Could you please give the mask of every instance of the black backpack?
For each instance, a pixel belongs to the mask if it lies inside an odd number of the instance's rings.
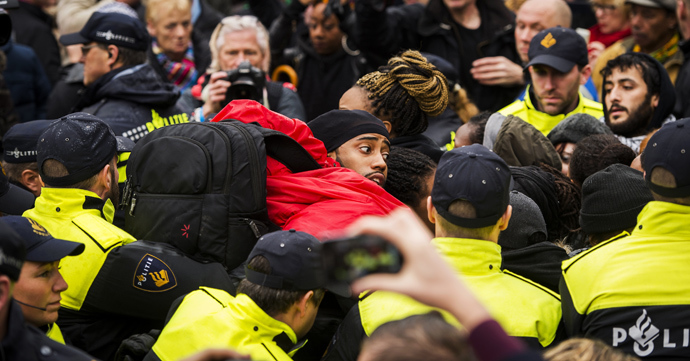
[[[235,269],[245,261],[260,235],[279,229],[269,221],[266,206],[266,156],[268,155],[284,164],[293,172],[320,169],[319,165],[307,151],[288,135],[253,124],[245,124],[236,120],[227,120],[217,123],[201,123],[195,122],[172,125],[155,130],[140,140],[134,148],[128,161],[127,180],[122,202],[125,210],[125,230],[138,239],[172,244],[196,260],[219,262],[229,271]]]

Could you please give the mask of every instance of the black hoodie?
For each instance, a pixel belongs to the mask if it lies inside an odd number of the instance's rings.
[[[153,68],[147,64],[141,64],[135,66],[118,68],[102,76],[86,89],[75,109],[92,114],[100,118],[110,125],[116,135],[121,135],[129,138],[135,142],[153,130],[170,124],[185,123],[189,121],[189,115],[175,105],[180,94],[173,84],[162,81]]]
[[[660,75],[660,88],[659,101],[658,105],[655,109],[652,118],[647,127],[646,132],[647,133],[654,129],[660,128],[663,123],[673,112],[676,101],[676,96],[675,89],[664,66],[651,56],[643,53],[635,53],[645,57],[655,65]],[[601,103],[604,104],[604,116],[608,118],[608,110],[605,104],[606,93],[602,91],[602,96]],[[619,134],[625,137],[629,136],[626,134]]]

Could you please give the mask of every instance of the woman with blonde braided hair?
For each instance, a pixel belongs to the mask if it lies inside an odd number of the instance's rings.
[[[349,89],[340,99],[340,109],[351,110],[364,110],[373,114],[381,120],[389,131],[392,145],[400,146],[417,150],[429,156],[437,162],[444,151],[429,138],[421,134],[428,128],[428,117],[438,116],[448,107],[448,84],[444,75],[417,51],[408,50],[390,59],[386,65],[380,67],[377,71],[367,74],[358,80],[355,86]]]

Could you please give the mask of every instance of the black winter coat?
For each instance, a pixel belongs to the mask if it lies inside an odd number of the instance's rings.
[[[360,31],[357,41],[361,51],[376,54],[381,61],[405,49],[415,49],[437,55],[447,60],[459,71],[461,86],[467,90],[472,101],[482,110],[490,110],[495,111],[511,103],[520,93],[522,86],[506,87],[481,85],[472,78],[470,70],[475,59],[468,56],[468,42],[461,39],[459,25],[453,21],[448,10],[441,0],[430,0],[426,8],[419,5],[412,5],[385,9],[381,0],[356,1],[357,26]],[[481,15],[480,40],[473,51],[477,53],[478,58],[498,56],[503,56],[516,63],[520,63],[519,56],[515,47],[514,32],[514,16],[505,6],[502,0],[487,0],[476,2]]]
[[[190,116],[176,106],[176,102],[180,96],[180,92],[176,90],[174,85],[161,79],[149,64],[142,64],[131,67],[116,69],[104,75],[88,87],[75,110],[87,112],[100,118],[110,125],[116,135],[121,135],[129,138],[135,142],[153,130],[167,125],[188,122]]]

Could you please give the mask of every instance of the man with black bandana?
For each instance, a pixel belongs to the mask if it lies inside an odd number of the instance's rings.
[[[675,89],[663,65],[647,54],[639,53],[626,53],[609,61],[601,73],[603,78],[602,102],[604,106],[604,120],[621,142],[632,148],[635,152],[639,152],[641,141],[653,130],[670,121],[675,121],[675,117],[671,114],[675,104]]]
[[[333,110],[314,119],[308,125],[316,138],[323,142],[329,156],[337,161],[341,166],[352,170],[382,186],[386,183],[387,175],[387,166],[386,162],[390,149],[389,134],[383,122],[368,112],[357,110]]]

